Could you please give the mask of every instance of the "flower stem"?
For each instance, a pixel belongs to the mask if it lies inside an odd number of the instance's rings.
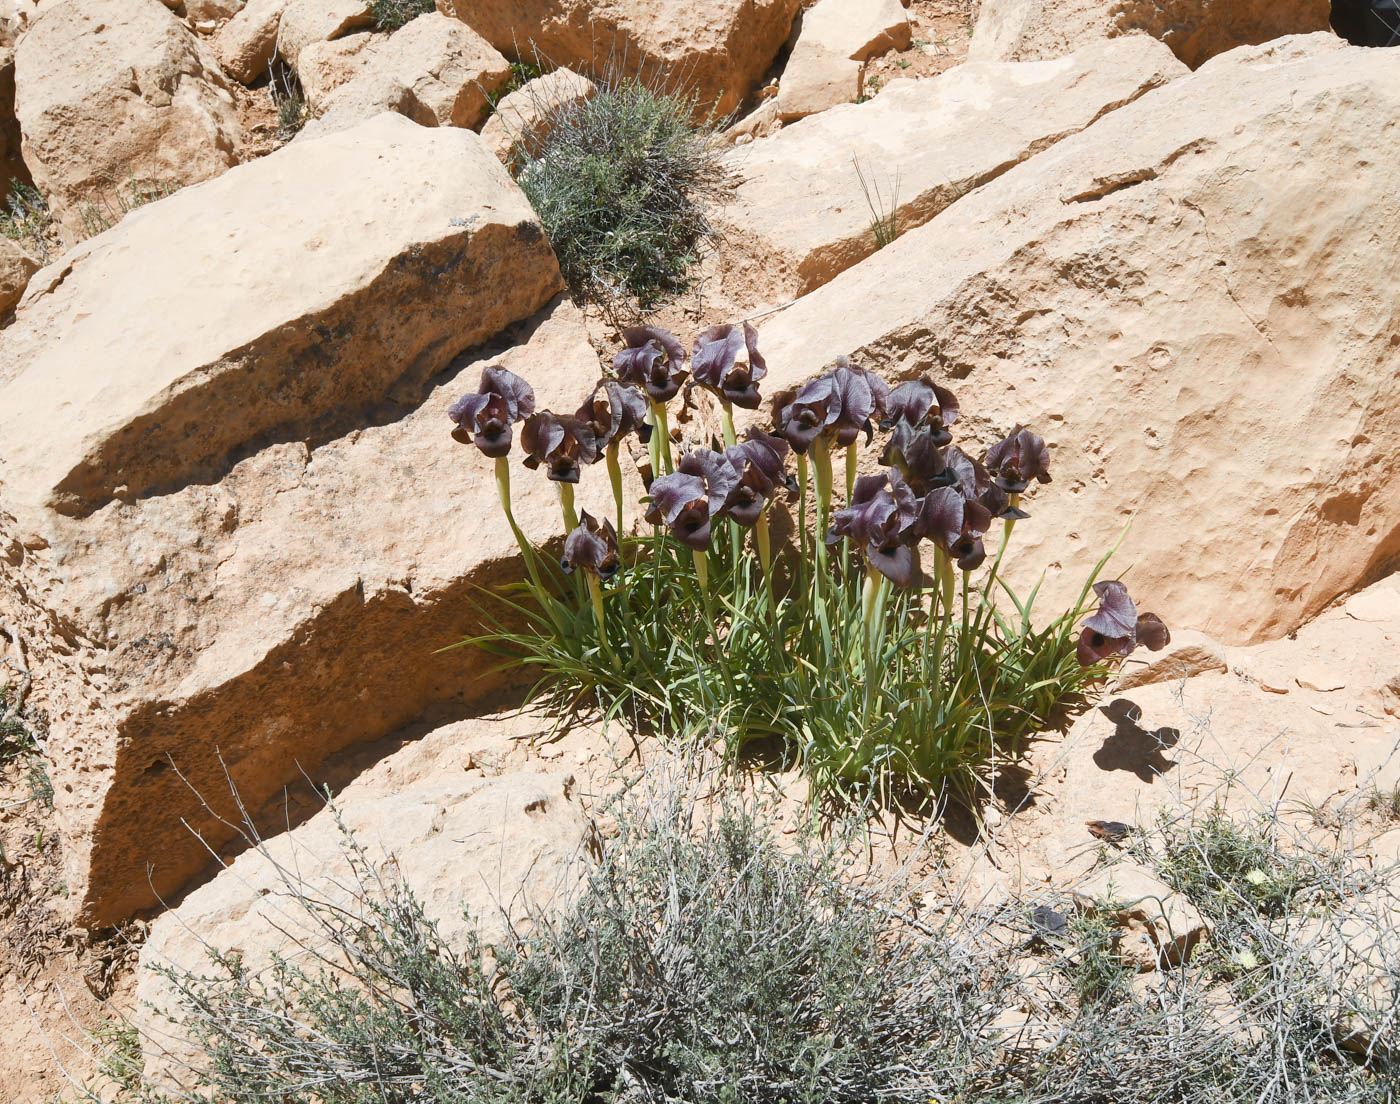
[[[669,434],[668,420],[665,404],[652,401],[653,425],[653,440],[658,442],[656,446],[659,461],[654,458],[654,470],[659,474],[671,474],[674,470]],[[656,469],[658,462],[663,470]]]
[[[587,578],[602,651],[609,660],[615,669],[621,670],[616,656],[612,651],[609,643],[605,623],[603,594],[599,577],[587,571]]]
[[[816,515],[815,558],[820,569],[824,570],[826,559],[826,532],[830,511],[832,488],[832,471],[830,454],[825,437],[818,436],[811,446],[811,451],[816,487]]]
[[[535,559],[535,552],[514,518],[512,509],[509,460],[508,456],[495,459],[495,474],[498,493],[504,513],[516,540],[530,578],[536,600],[547,612],[557,632],[562,634],[563,628],[555,608],[556,604],[553,598],[542,584]]]
[[[771,540],[766,505],[764,510],[760,513],[755,526],[755,541],[759,555],[770,614],[775,611],[773,588],[771,573]]]
[[[846,448],[846,505],[850,506],[854,491],[854,486],[857,475],[858,455],[857,446],[853,444]]]
[[[732,403],[727,399],[721,399],[722,407],[722,424],[723,436],[726,448],[734,447],[738,441],[734,423]]]
[[[716,659],[732,701],[734,691],[733,682],[727,659],[718,636],[718,625],[713,596],[710,590],[707,553],[699,550],[693,550],[693,557],[697,581],[705,608],[709,631],[714,643]]]
[[[620,442],[615,439],[608,444],[606,454],[606,462],[616,507],[616,530],[619,538],[623,531],[623,521],[624,513],[622,473],[619,461],[619,452]]]
[[[566,528],[566,535],[578,527],[579,523],[574,502],[574,489],[573,484],[559,480],[556,484],[562,513]]]
[[[806,524],[809,483],[809,466],[806,454],[800,453],[796,457],[800,492],[799,511],[797,525],[799,536],[799,574],[804,590],[807,565],[808,545]]]

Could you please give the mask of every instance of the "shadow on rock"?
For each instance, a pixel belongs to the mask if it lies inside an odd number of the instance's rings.
[[[1123,770],[1132,772],[1142,781],[1150,784],[1158,776],[1177,765],[1176,761],[1166,758],[1162,751],[1177,744],[1180,738],[1179,729],[1162,727],[1150,732],[1138,723],[1142,716],[1142,709],[1130,700],[1120,698],[1100,707],[1100,711],[1116,724],[1115,731],[1093,755],[1094,762],[1104,771]]]

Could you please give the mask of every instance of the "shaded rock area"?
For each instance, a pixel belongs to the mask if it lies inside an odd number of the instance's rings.
[[[1009,171],[761,325],[774,388],[809,377],[842,352],[897,379],[928,372],[952,381],[965,407],[983,412],[966,430],[983,446],[1023,421],[1044,433],[1056,460],[1055,483],[1027,500],[1034,520],[1018,528],[1010,578],[1029,588],[1016,563],[1052,566],[1040,599],[1056,607],[1073,600],[1083,576],[1133,516],[1155,519],[1130,531],[1115,562],[1132,565],[1134,585],[1169,623],[1191,625],[1233,644],[1286,634],[1344,593],[1382,575],[1400,550],[1400,519],[1386,490],[1395,476],[1396,428],[1388,414],[1400,401],[1395,297],[1387,291],[1400,277],[1385,225],[1400,212],[1372,200],[1397,188],[1393,162],[1373,157],[1374,134],[1396,112],[1400,54],[1330,47],[1317,36],[1229,54],[1137,100]]]
[[[53,775],[74,907],[93,922],[115,919],[154,902],[145,867],[154,860],[153,892],[172,893],[207,860],[180,818],[203,822],[179,771],[203,794],[225,792],[219,757],[254,804],[334,749],[379,736],[411,720],[426,702],[478,695],[468,652],[430,658],[472,624],[472,586],[515,549],[508,531],[490,521],[491,468],[454,454],[443,414],[458,385],[435,379],[458,353],[543,308],[560,287],[557,267],[528,205],[474,135],[387,116],[327,139],[309,140],[139,212],[44,272],[9,334],[0,495],[15,516],[5,540],[29,574],[29,600],[43,603],[80,659],[51,705]],[[543,358],[571,395],[593,378],[598,364],[577,315],[556,307],[514,357]],[[144,260],[176,237],[189,268],[149,274]],[[546,487],[516,503],[523,525],[553,509]],[[64,402],[69,436],[43,431],[32,414]],[[192,336],[173,344],[148,331],[175,313]],[[208,822],[205,838],[216,847],[228,831]],[[197,279],[209,270],[224,273],[217,287]]]

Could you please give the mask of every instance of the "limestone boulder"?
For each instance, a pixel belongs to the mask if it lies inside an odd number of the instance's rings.
[[[277,45],[278,26],[290,0],[248,0],[247,4],[215,34],[211,42],[212,49],[226,72],[244,85],[251,84],[266,74]]]
[[[359,50],[359,71],[346,83],[322,99],[310,99],[310,103],[336,118],[325,120],[325,128],[337,128],[369,116],[388,90],[407,89],[408,97],[404,113],[423,126],[479,127],[489,109],[488,97],[510,80],[510,65],[500,53],[462,22],[433,11],[417,18],[370,47]],[[299,59],[299,72],[314,47],[306,48]]]
[[[771,391],[813,375],[840,353],[901,379],[928,371],[955,386],[968,417],[959,426],[966,447],[977,451],[1020,423],[1044,433],[1054,458],[1054,483],[1032,494],[1006,571],[1024,589],[1046,570],[1045,609],[1069,604],[1088,569],[1134,520],[1111,570],[1128,570],[1139,600],[1174,626],[1196,628],[1229,645],[1268,639],[1292,630],[1340,596],[1377,577],[1400,551],[1400,506],[1387,490],[1400,472],[1400,437],[1387,413],[1400,403],[1400,259],[1384,243],[1400,230],[1400,212],[1374,200],[1400,188],[1400,166],[1374,156],[1374,135],[1400,108],[1400,53],[1350,48],[1319,53],[1224,56],[1116,111],[1000,176],[761,326]]]
[[[380,33],[361,32],[333,40],[313,43],[302,50],[297,60],[297,72],[307,104],[314,110],[322,108],[334,92],[361,74],[377,51],[389,37]]]
[[[846,105],[800,122],[725,155],[725,165],[742,180],[719,216],[726,230],[732,262],[775,284],[772,294],[784,297],[809,292],[876,251],[872,205],[902,233],[925,223],[964,194],[1127,103],[1187,72],[1164,46],[1144,36],[1094,44],[1067,58],[1035,63],[968,63],[931,79],[894,81],[869,103]]]
[[[899,0],[820,0],[802,15],[800,32],[783,72],[778,100],[778,111],[783,121],[791,121],[858,98],[862,90],[863,63],[892,49],[901,51],[909,46],[912,33],[909,20]]]
[[[29,255],[21,246],[7,238],[0,236],[0,317],[18,303],[33,273],[40,267],[39,262]]]
[[[248,0],[185,0],[184,7],[186,17],[194,24],[221,24],[238,15]]]
[[[198,1066],[200,1054],[161,1018],[161,1013],[180,1013],[178,997],[159,968],[210,975],[209,951],[241,954],[243,966],[257,975],[268,974],[275,953],[310,967],[315,955],[335,954],[327,935],[297,896],[356,912],[367,906],[351,892],[357,878],[346,857],[344,827],[363,848],[373,875],[410,890],[449,945],[462,951],[473,929],[488,941],[502,938],[506,916],[523,921],[526,911],[561,902],[575,882],[584,858],[581,852],[588,825],[571,775],[524,768],[493,775],[474,766],[468,749],[487,739],[500,743],[509,720],[489,718],[447,725],[389,755],[334,796],[341,826],[330,808],[246,852],[153,923],[139,966],[137,1021],[150,1045],[146,1073],[166,1088],[181,1083],[185,1062]]]
[[[499,523],[490,463],[450,441],[445,410],[461,391],[473,389],[492,349],[453,359],[516,322],[538,316],[503,361],[535,380],[543,404],[578,404],[599,366],[577,311],[548,303],[561,287],[557,266],[529,204],[473,133],[384,116],[334,136],[300,142],[146,209],[37,274],[7,338],[0,391],[2,546],[19,550],[24,591],[70,638],[74,655],[42,679],[52,684],[50,756],[73,910],[95,923],[129,914],[178,889],[208,858],[183,818],[217,848],[229,831],[207,818],[180,776],[203,795],[227,796],[220,759],[253,805],[338,749],[385,736],[434,703],[469,701],[494,687],[481,657],[465,651],[434,654],[476,625],[479,589],[515,555],[510,531]],[[558,530],[552,488],[520,471],[516,515],[541,541]]]
[[[352,32],[370,27],[374,23],[368,0],[290,0],[281,14],[278,24],[276,40],[276,54],[295,69],[299,65],[300,54],[306,47],[318,42],[330,41]]]
[[[84,230],[83,209],[93,207],[110,218],[131,202],[133,189],[188,185],[216,176],[237,162],[242,138],[233,99],[216,62],[199,40],[157,0],[60,0],[45,6],[15,48],[16,114],[22,131],[24,160],[66,236],[75,240]]]
[[[482,142],[504,163],[510,164],[519,157],[536,155],[548,139],[558,115],[587,101],[597,92],[596,84],[566,67],[527,82],[520,88],[502,98],[481,129]]]
[[[1330,30],[1331,0],[984,0],[980,7],[969,50],[969,60],[1036,60],[1061,56],[1099,38],[1144,33],[1165,42],[1182,61],[1194,69],[1213,56],[1243,45],[1261,44],[1280,37]]]
[[[1196,947],[1209,933],[1209,926],[1193,904],[1142,866],[1124,861],[1102,868],[1077,886],[1074,894],[1083,908],[1092,912],[1103,911],[1121,930],[1115,944],[1115,951],[1119,958],[1138,972],[1144,973],[1181,964],[1187,961]]]
[[[787,40],[801,0],[698,0],[685,4],[648,0],[601,4],[586,0],[438,0],[439,10],[463,20],[509,58],[534,61],[537,57],[594,77],[610,70],[615,77],[638,75],[651,83],[669,84],[695,92],[702,106],[723,116],[738,107],[763,76]]]

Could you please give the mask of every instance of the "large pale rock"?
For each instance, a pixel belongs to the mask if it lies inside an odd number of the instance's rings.
[[[573,777],[521,769],[493,777],[473,768],[468,748],[511,724],[505,718],[449,724],[391,754],[338,793],[334,800],[343,825],[363,848],[374,873],[388,882],[397,881],[414,894],[449,945],[463,951],[472,929],[489,941],[504,935],[504,912],[520,922],[529,908],[541,909],[562,900],[577,879],[588,822],[574,795]],[[314,973],[315,955],[334,955],[326,934],[294,894],[362,915],[367,903],[350,892],[357,881],[345,854],[345,839],[332,811],[326,808],[301,825],[268,840],[263,849],[247,851],[153,923],[139,966],[137,1022],[148,1042],[147,1076],[166,1086],[183,1083],[187,1062],[198,1067],[200,1052],[162,1019],[164,1013],[180,1013],[178,998],[160,967],[208,976],[214,972],[209,951],[241,954],[243,967],[268,980],[273,955],[281,955]]]
[[[0,546],[25,549],[26,590],[74,640],[79,669],[50,701],[52,771],[74,910],[97,923],[151,904],[148,862],[156,894],[176,891],[206,860],[184,817],[218,847],[229,832],[206,818],[176,772],[213,799],[227,795],[215,746],[245,798],[255,804],[333,751],[398,729],[432,703],[475,697],[492,686],[472,652],[432,653],[470,630],[480,586],[513,555],[513,538],[497,518],[491,465],[447,438],[446,406],[475,383],[486,353],[454,363],[456,354],[536,311],[561,287],[557,267],[527,201],[469,131],[419,127],[392,114],[322,140],[301,142],[144,210],[37,275],[12,328],[0,405],[4,451],[0,500],[15,519]],[[535,380],[543,403],[576,404],[598,369],[578,312],[559,306],[504,361]],[[550,487],[520,471],[520,523],[542,540],[559,525]]]
[[[508,57],[533,61],[536,57],[592,75],[605,73],[615,78],[638,75],[650,83],[668,84],[696,92],[702,106],[723,115],[738,107],[767,70],[788,37],[800,0],[696,0],[684,4],[645,0],[600,4],[587,0],[438,0],[438,10],[459,17]]]
[[[408,89],[408,102],[404,113],[421,125],[476,128],[489,112],[488,97],[510,80],[510,65],[500,53],[462,22],[433,11],[415,19],[368,50],[361,50],[362,66],[355,76],[323,101],[328,113],[336,114],[337,120],[326,125],[339,127],[370,114],[368,106],[383,96],[382,89]],[[304,50],[297,66],[300,71],[314,47]]]
[[[290,0],[250,0],[230,21],[220,28],[212,40],[212,48],[227,73],[243,84],[251,84],[266,73],[276,50],[279,22]]]
[[[21,298],[32,274],[40,267],[38,262],[16,243],[0,235],[0,316],[11,309]]]
[[[1210,58],[1239,46],[1263,43],[1280,37],[1329,30],[1331,0],[982,0],[969,51],[969,60],[1034,60],[1061,56],[1097,39],[1141,32],[1164,41],[1183,62],[1194,68]]]
[[[184,7],[186,17],[195,24],[223,23],[238,14],[245,5],[246,0],[185,0]]]
[[[373,22],[368,0],[290,0],[281,15],[278,25],[276,44],[277,55],[294,68],[298,65],[302,50],[316,42],[333,40],[351,32],[371,26]]]
[[[899,0],[820,0],[802,16],[800,33],[783,71],[777,110],[786,122],[856,99],[861,94],[863,63],[890,50],[906,50],[911,40],[910,22]]]
[[[236,162],[242,138],[233,99],[214,59],[192,33],[157,0],[62,0],[45,6],[16,47],[16,112],[23,134],[24,159],[64,231],[74,240],[83,229],[83,209],[90,204],[107,213],[130,201],[132,180],[144,187],[192,184],[220,174]]]
[[[583,103],[597,93],[596,85],[585,77],[565,67],[527,82],[520,88],[502,98],[481,129],[482,143],[506,165],[519,157],[537,155],[547,140],[559,115]]]
[[[1400,165],[1374,155],[1374,133],[1400,110],[1400,53],[1348,48],[1292,60],[1229,55],[1139,99],[1001,176],[762,325],[769,391],[807,377],[844,352],[897,378],[928,371],[953,381],[969,418],[959,428],[968,448],[981,448],[1020,422],[1034,426],[1051,443],[1055,482],[1032,493],[1007,570],[1024,587],[1049,568],[1040,600],[1047,610],[1071,601],[1090,565],[1135,517],[1112,570],[1132,569],[1132,590],[1170,624],[1196,628],[1230,644],[1282,635],[1382,570],[1400,551],[1400,503],[1387,491],[1400,472],[1400,432],[1390,417],[1400,393],[1400,257],[1385,244],[1400,232],[1400,210],[1373,202],[1400,189]]]
[[[377,51],[388,39],[388,35],[367,32],[348,35],[334,40],[313,43],[302,50],[297,60],[297,72],[307,104],[314,110],[323,107],[334,92],[361,74]]]
[[[1144,868],[1130,862],[1120,862],[1098,870],[1075,888],[1076,897],[1086,909],[1106,912],[1121,929],[1115,948],[1117,955],[1138,972],[1143,973],[1187,962],[1196,945],[1209,934],[1208,924],[1193,904]]]
[[[812,290],[876,251],[871,208],[861,187],[863,173],[877,207],[893,213],[900,232],[922,225],[962,195],[1121,106],[1188,71],[1161,44],[1143,36],[1092,45],[1070,57],[1047,62],[964,64],[932,79],[895,81],[871,102],[841,107],[785,128],[772,137],[746,145],[725,156],[725,165],[743,179],[721,214],[734,261],[779,284],[774,293],[801,294]]]

